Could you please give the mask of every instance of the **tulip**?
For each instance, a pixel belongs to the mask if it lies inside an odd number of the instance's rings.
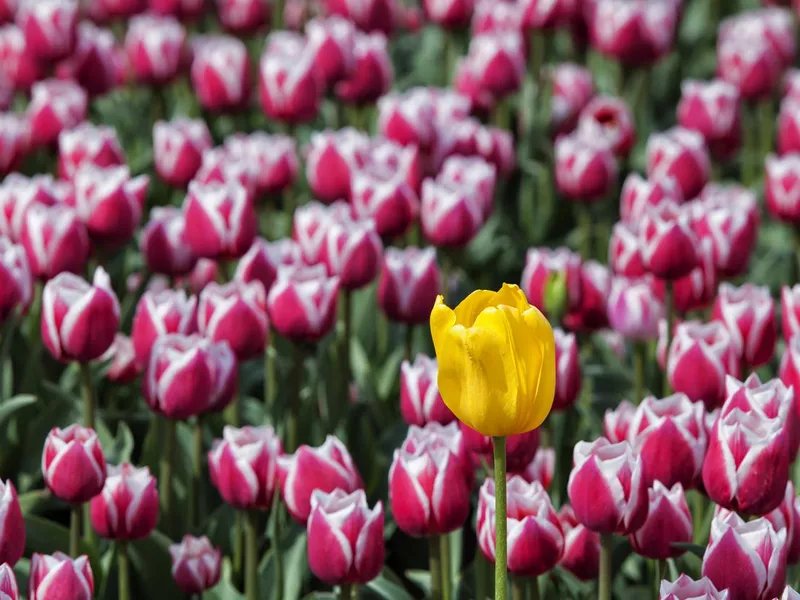
[[[683,202],[682,193],[674,178],[668,177],[653,180],[643,179],[638,173],[631,173],[626,178],[622,188],[620,200],[620,214],[623,222],[633,225],[643,217],[649,206],[659,206],[670,201],[677,205]]]
[[[725,375],[739,376],[739,350],[730,331],[722,324],[718,322],[704,324],[694,321],[688,321],[677,325],[668,353],[666,370],[670,385],[676,392],[684,393],[694,402],[703,402],[708,410],[721,405],[725,395]]]
[[[608,327],[608,298],[611,286],[611,275],[606,266],[596,261],[587,261],[582,264],[580,274],[580,287],[581,291],[579,305],[564,317],[564,326],[574,331],[593,331]]]
[[[136,358],[133,342],[130,338],[122,334],[117,334],[111,346],[101,359],[109,362],[108,369],[106,375],[109,381],[123,384],[130,383],[137,378],[141,370]]]
[[[534,248],[527,251],[525,265],[521,279],[521,286],[531,304],[544,311],[548,308],[545,304],[547,290],[554,278],[559,277],[565,280],[567,291],[566,305],[564,308],[568,311],[576,310],[580,307],[582,278],[581,273],[582,264],[580,255],[565,248],[550,249],[546,248]]]
[[[684,199],[693,199],[702,189],[709,179],[710,171],[710,162],[707,149],[702,135],[698,132],[680,127],[676,127],[668,131],[651,135],[647,144],[647,174],[649,179],[659,179],[667,177],[674,177]]]
[[[643,277],[646,273],[642,251],[642,246],[636,226],[621,221],[614,224],[609,242],[609,265],[613,271],[617,275],[634,279]]]
[[[762,515],[770,512],[779,506],[783,498],[789,473],[790,451],[790,442],[784,419],[778,416],[771,418],[754,410],[744,411],[737,407],[720,415],[709,439],[709,446],[703,468],[703,483],[710,498],[721,506],[747,514]],[[771,473],[770,479],[764,480],[763,472]]]
[[[305,25],[305,33],[313,56],[314,70],[319,81],[324,84],[324,88],[328,89],[351,72],[355,63],[354,49],[356,41],[356,30],[354,24],[349,20],[336,15],[325,18],[315,18],[308,21]]]
[[[29,90],[34,83],[42,78],[44,73],[44,68],[27,41],[23,32],[20,28],[12,24],[0,26],[0,59],[5,69],[5,73],[12,86],[19,90]]]
[[[571,507],[567,503],[557,512],[564,536],[564,552],[559,565],[583,581],[589,581],[597,578],[599,570],[600,554],[601,550],[600,537],[596,532],[591,531],[578,522]]]
[[[179,21],[170,16],[159,16],[152,14],[135,15],[130,21],[124,43],[128,63],[137,81],[148,83],[161,84],[169,82],[175,78],[181,69],[186,45],[186,31]]]
[[[697,581],[692,580],[687,574],[682,574],[675,582],[671,583],[663,579],[660,584],[660,600],[729,600],[728,590],[718,591],[713,582],[705,576]]]
[[[225,150],[231,158],[245,162],[251,169],[256,192],[262,195],[279,193],[290,187],[297,177],[299,167],[295,139],[289,136],[274,134],[270,135],[257,131],[248,136],[236,135],[227,138],[225,142]]]
[[[436,112],[437,97],[434,95],[440,91],[432,88],[413,88],[406,93],[390,92],[378,100],[378,129],[381,135],[404,146],[414,145],[426,154],[432,150],[437,141]],[[466,107],[463,116],[467,115],[469,111],[469,100],[458,95]]]
[[[375,102],[390,89],[394,76],[394,71],[388,49],[386,36],[381,33],[374,33],[370,34],[356,33],[354,48],[354,65],[348,75],[335,85],[336,96],[343,101],[352,104],[362,104]]]
[[[103,537],[119,541],[137,540],[148,536],[155,528],[159,512],[159,503],[156,481],[147,467],[138,468],[128,463],[117,466],[108,466],[105,484],[101,493],[92,499],[90,509],[92,527]]]
[[[329,275],[338,277],[342,288],[348,291],[361,288],[369,283],[377,276],[381,263],[383,246],[373,221],[368,219],[357,219],[343,218],[329,224],[325,232],[325,239],[321,245],[319,260],[326,268]]]
[[[216,586],[219,581],[221,574],[222,554],[219,548],[214,548],[207,537],[194,537],[190,535],[185,535],[179,544],[170,545],[169,550],[172,561],[172,576],[182,591],[188,594],[200,594]]]
[[[116,55],[115,38],[110,30],[100,28],[88,22],[83,22],[78,25],[77,34],[77,40],[73,54],[58,64],[56,68],[56,76],[61,79],[71,79],[77,82],[86,90],[90,97],[97,97],[105,94],[117,86],[119,81]]]
[[[78,273],[84,271],[89,258],[90,244],[86,228],[80,221],[74,210],[62,204],[52,206],[34,205],[27,210],[22,225],[20,240],[25,250],[33,275],[42,279],[51,279],[64,272]]]
[[[582,441],[577,443],[574,450],[574,466],[569,478],[568,495],[577,520],[589,529],[604,534],[616,533],[626,535],[637,531],[646,520],[648,507],[645,464],[627,442],[612,443],[603,437],[591,443]]]
[[[204,151],[202,156],[201,165],[194,177],[193,182],[199,184],[213,184],[211,183],[238,185],[246,190],[247,197],[253,202],[255,201],[255,188],[256,184],[254,170],[255,166],[232,155],[224,148],[212,148]]]
[[[6,175],[15,169],[21,162],[28,150],[29,140],[29,123],[23,116],[10,113],[0,113],[0,175]]]
[[[438,182],[451,189],[458,186],[463,186],[473,190],[477,199],[482,207],[483,219],[488,218],[491,213],[494,200],[497,167],[478,157],[451,156],[444,161],[437,177]]]
[[[256,218],[253,204],[246,189],[235,182],[202,184],[191,181],[183,208],[186,221],[185,240],[197,257],[230,259],[242,256],[252,244],[256,234]]]
[[[94,430],[77,425],[72,425],[64,429],[55,428],[51,430],[46,439],[42,456],[42,473],[48,489],[57,497],[71,504],[79,504],[90,500],[102,491],[106,476],[106,464],[101,445]]]
[[[481,201],[474,189],[462,183],[450,184],[428,179],[423,182],[420,208],[422,229],[426,238],[437,247],[462,247],[469,243],[479,231],[484,222],[484,209]]]
[[[205,7],[203,0],[149,0],[149,6],[152,11],[157,14],[174,16],[182,21],[193,21],[203,14]]]
[[[446,29],[456,29],[466,27],[470,22],[476,3],[474,0],[425,0],[423,4],[425,15],[430,21]]]
[[[0,600],[19,600],[19,592],[15,576],[11,566],[8,564],[0,563]]]
[[[577,124],[580,113],[594,96],[594,84],[591,71],[580,65],[569,63],[562,63],[554,66],[551,74],[552,82],[551,115],[551,128],[558,132],[566,133],[574,129]]]
[[[697,240],[690,226],[688,213],[679,209],[675,204],[666,203],[655,207],[648,208],[643,216],[639,233],[643,257],[647,269],[658,278],[673,280],[686,275],[697,265]]]
[[[676,109],[679,126],[701,133],[713,156],[723,159],[731,158],[739,149],[741,143],[742,131],[739,91],[735,85],[720,79],[715,79],[709,82],[686,80],[681,84],[681,99]]]
[[[236,34],[251,34],[257,32],[266,25],[270,17],[270,4],[259,0],[216,0],[217,14],[222,25],[226,30]]]
[[[54,61],[65,57],[70,54],[73,49],[76,37],[76,30],[79,17],[79,5],[77,1],[71,0],[21,0],[16,13],[16,23],[24,33],[27,45],[35,56],[42,61]]]
[[[670,282],[660,279],[652,279],[652,286],[656,295],[664,299],[668,282],[671,288],[673,308],[677,313],[685,315],[691,311],[709,307],[714,299],[717,292],[718,284],[717,270],[714,263],[713,243],[707,238],[698,241],[697,250],[697,264],[688,274]]]
[[[183,290],[174,290],[168,289],[160,292],[146,291],[139,301],[133,318],[132,337],[137,358],[140,364],[146,364],[154,343],[161,337],[174,333],[185,335],[193,334],[196,329],[197,298],[193,296],[187,296]]]
[[[786,566],[786,530],[776,531],[766,519],[762,518],[746,522],[736,513],[727,512],[715,516],[711,524],[710,543],[705,552],[703,559],[702,572],[717,588],[727,590],[730,600],[766,600],[774,598],[779,595],[785,586]],[[731,564],[736,564],[739,568],[731,570]]]
[[[96,126],[89,123],[84,123],[69,130],[62,131],[58,137],[58,145],[59,173],[62,179],[74,181],[79,170],[85,165],[93,165],[99,167],[111,167],[125,164],[125,156],[117,137],[116,130],[107,126]]]
[[[792,224],[800,223],[800,154],[791,153],[780,157],[772,155],[767,156],[765,162],[764,194],[767,210],[773,217]]]
[[[34,553],[31,560],[28,593],[28,600],[91,600],[94,596],[94,580],[89,558],[85,555],[71,558],[60,552],[56,552],[52,555]]]
[[[271,119],[293,123],[305,122],[314,118],[319,110],[320,88],[314,73],[313,55],[307,41],[298,34],[287,32],[273,32],[267,39],[265,51],[260,60],[259,73],[259,94],[263,111]]]
[[[786,542],[787,546],[787,564],[792,565],[796,564],[800,558],[800,505],[795,494],[795,487],[792,481],[788,481],[783,500],[780,506],[764,517],[773,525],[774,531],[786,530],[787,534]]]
[[[0,565],[6,564],[13,567],[23,555],[26,537],[24,521],[16,490],[11,480],[4,482],[0,479]],[[0,591],[3,591],[2,585],[0,585]],[[0,577],[0,584],[2,584],[2,577]]]
[[[629,107],[622,99],[606,96],[595,96],[584,108],[579,115],[578,132],[578,138],[599,140],[610,147],[614,155],[620,157],[628,156],[636,141],[635,123]]]
[[[351,175],[357,166],[366,162],[369,140],[365,135],[353,129],[346,128],[336,132],[326,131],[312,133],[306,164],[306,174],[310,188],[314,197],[327,204],[343,199],[349,199],[351,194]]]
[[[394,517],[400,529],[411,536],[439,536],[460,528],[467,519],[470,506],[470,476],[465,469],[464,463],[444,446],[437,447],[423,446],[411,451],[400,449],[395,451],[389,474],[389,495]],[[445,489],[449,490],[446,495],[439,492]]]
[[[791,341],[800,330],[800,285],[796,285],[791,287],[785,285],[781,289],[781,306],[782,330],[784,339],[787,343]]]
[[[225,340],[234,352],[239,361],[247,360],[263,352],[268,336],[268,321],[266,311],[266,295],[260,282],[245,283],[237,281],[233,281],[225,285],[211,283],[204,288],[200,295],[197,318],[199,332],[207,338],[216,342]]]
[[[649,499],[649,506],[647,519],[641,528],[630,536],[631,543],[635,551],[642,556],[653,559],[664,560],[668,558],[675,558],[683,554],[684,550],[673,545],[681,543],[691,543],[693,535],[692,522],[692,517],[684,495],[683,487],[678,483],[668,489],[662,482],[656,480],[648,491]]]
[[[385,250],[377,290],[378,304],[390,320],[411,325],[421,324],[427,321],[441,287],[440,274],[436,258],[436,250],[431,247],[423,248],[409,247],[402,249],[391,247]]]
[[[603,418],[603,429],[605,437],[614,444],[622,442],[628,441],[631,427],[633,420],[637,413],[637,406],[626,400],[622,400],[615,409],[607,409]]]
[[[201,167],[203,152],[213,147],[213,142],[205,121],[198,119],[177,118],[171,121],[157,121],[153,127],[153,159],[156,170],[160,178],[170,185],[178,187],[185,187]]]
[[[778,118],[777,129],[777,147],[779,155],[784,155],[792,153],[800,152],[800,110],[800,104],[796,98],[788,97],[782,101]]]
[[[238,262],[235,274],[235,279],[246,283],[257,281],[261,283],[267,294],[277,279],[278,270],[282,267],[293,267],[302,265],[302,256],[300,246],[293,239],[282,239],[274,242],[270,242],[262,238],[256,238],[253,244],[245,255]]]
[[[388,172],[384,169],[373,168],[355,171],[352,178],[352,204],[355,214],[361,218],[370,218],[374,220],[379,234],[382,238],[392,238],[405,233],[420,211],[418,199],[412,187],[397,174]]]
[[[597,0],[590,11],[591,17],[588,21],[592,45],[601,52],[618,60],[625,66],[647,66],[653,64],[670,51],[674,43],[679,15],[677,4],[670,2],[655,2],[639,1],[630,3],[622,0]]]
[[[437,422],[445,425],[455,420],[455,416],[443,402],[439,393],[437,380],[438,374],[438,366],[436,360],[418,353],[412,363],[405,359],[401,364],[400,379],[400,409],[404,420],[410,425],[423,426],[429,422]]]
[[[524,470],[519,473],[528,483],[539,482],[545,490],[549,489],[555,475],[556,461],[556,454],[554,448],[546,448],[538,447],[533,458]]]
[[[780,600],[796,600],[800,599],[800,592],[798,592],[789,586],[787,585],[780,597]]]
[[[495,166],[501,175],[508,175],[516,167],[516,158],[514,152],[513,138],[510,131],[501,128],[485,127],[472,120],[465,119],[444,125],[456,137],[452,153],[469,156],[474,155],[482,158]]]
[[[354,22],[357,28],[364,31],[380,31],[389,35],[398,24],[400,13],[399,6],[392,0],[368,0],[362,4],[356,5],[346,1],[338,0],[325,0],[323,4],[327,14],[343,16]]]
[[[92,20],[99,22],[108,22],[117,19],[127,19],[142,11],[144,3],[140,0],[90,0],[88,11]]]
[[[600,137],[595,134],[584,136],[580,132],[558,138],[555,147],[555,175],[558,191],[570,200],[578,202],[593,202],[601,200],[608,194],[615,182],[617,174],[617,165],[610,146]]]
[[[132,179],[127,165],[102,168],[86,164],[74,176],[75,194],[75,206],[78,216],[85,224],[92,239],[111,248],[119,247],[127,242],[139,226],[149,184],[149,177],[145,174]]]
[[[49,281],[44,287],[42,302],[41,330],[43,343],[54,358],[64,361],[73,360],[84,362],[99,358],[111,345],[119,326],[120,312],[119,303],[111,287],[109,277],[100,266],[95,272],[92,285],[72,273],[61,273]]]
[[[197,259],[186,241],[186,223],[183,212],[178,208],[170,206],[168,207],[154,207],[150,213],[150,219],[144,227],[139,242],[139,249],[150,272],[174,277],[186,275],[190,273],[197,262]]]
[[[565,332],[558,328],[553,328],[556,358],[556,383],[553,410],[564,410],[573,405],[577,399],[581,388],[581,371],[577,340],[574,334]]]
[[[507,486],[508,494],[507,517],[508,539],[508,571],[514,575],[535,577],[547,572],[557,565],[564,553],[565,541],[560,521],[544,488],[537,482],[529,484],[517,475],[508,480]],[[495,547],[496,503],[494,482],[488,478],[481,487],[479,494],[477,524],[479,545],[482,552],[491,561],[495,560]]]
[[[4,323],[8,318],[16,313],[22,314],[27,312],[33,298],[33,284],[31,272],[24,250],[21,246],[12,244],[7,238],[0,237],[0,324]],[[0,563],[9,561],[0,561]]]
[[[210,111],[221,111],[243,108],[250,99],[251,82],[250,77],[250,62],[245,44],[239,39],[227,36],[204,36],[193,43],[194,55],[191,66],[191,76],[192,86],[202,107]],[[262,2],[251,2],[264,6]]]
[[[664,315],[664,306],[653,294],[652,287],[647,280],[629,280],[618,277],[613,280],[611,291],[608,301],[609,320],[613,328],[628,338],[639,340],[656,339],[658,334],[658,324]]]
[[[235,355],[226,342],[214,342],[194,336],[172,333],[160,335],[152,346],[143,379],[143,396],[152,410],[169,418],[181,420],[211,411],[220,411],[232,401],[237,387],[237,366]]]
[[[742,98],[749,100],[764,98],[772,93],[779,83],[782,69],[781,60],[766,35],[764,26],[750,15],[745,15],[740,20],[723,22],[720,26],[720,33],[717,43],[717,76],[737,87]]]
[[[637,409],[630,422],[628,432],[628,439],[640,456],[648,479],[648,485],[654,482],[659,482],[667,488],[671,488],[676,484],[680,484],[685,489],[693,488],[699,480],[707,445],[707,438],[704,423],[705,410],[701,403],[693,403],[685,394],[676,394],[659,400],[651,396],[644,399]]]
[[[278,270],[277,278],[267,297],[267,308],[270,322],[279,334],[292,340],[317,341],[329,333],[335,324],[339,286],[338,277],[327,277],[323,265],[312,267],[285,267]]]
[[[468,54],[457,64],[454,85],[456,91],[468,97],[475,105],[485,109],[491,109],[506,97],[520,89],[525,74],[525,65],[524,44],[521,36],[506,32],[497,34],[489,33],[477,35],[471,38]]]
[[[777,334],[775,320],[774,302],[767,288],[745,284],[738,288],[723,282],[720,286],[714,308],[713,318],[724,323],[730,332],[736,345],[741,349],[743,366],[747,368],[755,368],[770,361],[774,353]]]
[[[73,128],[87,118],[88,97],[86,93],[78,84],[71,81],[63,81],[55,79],[45,79],[33,84],[31,91],[31,100],[26,109],[26,117],[30,133],[30,143],[34,146],[49,146],[57,141],[60,133]]]

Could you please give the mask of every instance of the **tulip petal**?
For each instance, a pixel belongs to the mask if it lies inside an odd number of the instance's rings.
[[[494,300],[497,293],[487,290],[476,290],[467,296],[455,309],[455,313],[456,323],[465,327],[471,327],[474,323],[480,313],[485,309],[495,304]],[[437,297],[436,306],[443,304],[443,296]]]

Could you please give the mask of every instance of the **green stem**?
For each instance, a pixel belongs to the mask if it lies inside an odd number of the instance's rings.
[[[529,600],[539,600],[540,598],[539,583],[537,578],[530,578],[527,580],[528,584],[528,596]]]
[[[506,437],[493,437],[494,449],[494,472],[496,513],[495,522],[495,600],[506,600],[507,580],[507,532],[506,489]]]
[[[644,396],[644,387],[646,356],[647,348],[645,344],[641,342],[636,342],[633,349],[634,371],[634,401],[636,404],[640,403]]]
[[[633,84],[630,96],[631,106],[635,121],[636,126],[636,130],[641,139],[646,139],[647,135],[648,116],[647,112],[650,105],[648,101],[648,97],[649,79],[650,75],[648,69],[640,69],[636,75]]]
[[[476,600],[485,600],[489,595],[489,573],[491,565],[481,551],[477,550],[474,564],[475,574],[475,580]]]
[[[593,242],[593,221],[591,211],[591,205],[587,204],[576,205],[579,212],[578,216],[579,220],[579,224],[581,231],[581,241],[580,252],[583,259],[588,260],[592,258]]]
[[[757,107],[758,115],[758,127],[761,133],[759,159],[758,165],[762,165],[765,158],[772,151],[773,145],[773,129],[775,125],[774,107],[772,97],[767,97],[759,102]]]
[[[674,313],[674,297],[673,282],[670,280],[665,280],[665,305],[666,327],[666,348],[667,356],[669,356],[669,351],[672,341]],[[663,376],[663,395],[665,397],[671,394],[671,387],[666,369]]]
[[[450,556],[450,539],[449,534],[444,534],[440,536],[441,566],[442,592],[443,600],[450,600],[452,596],[452,588]]]
[[[258,543],[257,524],[258,516],[255,511],[250,511],[242,515],[245,527],[245,594],[247,600],[259,600],[258,558]]]
[[[743,108],[743,124],[744,140],[743,147],[741,151],[742,163],[742,180],[744,184],[748,188],[752,186],[755,180],[757,171],[757,129],[758,125],[755,113],[756,112],[752,105],[746,104]]]
[[[129,566],[127,542],[122,541],[118,543],[118,600],[130,600]]]
[[[513,577],[511,583],[511,596],[512,600],[526,600],[526,579],[521,577]]]
[[[405,359],[409,361],[409,362],[413,361],[414,329],[414,325],[409,323],[406,327],[405,346]]]
[[[241,588],[242,584],[244,545],[243,533],[244,525],[243,526],[244,517],[242,512],[237,512],[235,519],[232,544],[233,548],[233,578],[237,587]]]
[[[283,599],[283,564],[281,543],[281,519],[280,488],[276,487],[273,504],[273,526],[272,549],[275,560],[275,570],[276,574],[275,581],[275,598],[279,599]]]
[[[613,539],[612,534],[601,534],[601,550],[600,561],[599,584],[598,600],[611,600],[612,570],[612,545]]]
[[[83,362],[79,364],[80,374],[83,393],[83,414],[84,426],[95,429],[95,412],[91,368],[89,362]]]
[[[654,559],[653,562],[654,588],[654,599],[659,600],[660,596],[660,585],[662,580],[665,577],[667,565],[666,560],[660,559]]]
[[[273,10],[272,25],[271,29],[275,31],[280,31],[283,27],[283,19],[285,4],[285,0],[273,0]]]
[[[290,413],[288,418],[287,435],[287,452],[294,452],[298,444],[298,419],[301,408],[301,397],[302,383],[304,368],[304,353],[300,342],[295,342],[294,346],[293,367],[293,384],[292,403]]]
[[[200,496],[202,496],[201,483],[203,448],[203,426],[200,415],[198,416],[193,426],[193,439],[192,466],[187,493],[188,498],[187,515],[187,519],[190,531],[195,528],[197,518],[203,511],[198,509],[200,502]]]
[[[354,586],[349,584],[341,584],[339,591],[339,600],[351,600],[353,596]]]
[[[267,416],[271,417],[277,394],[277,379],[276,356],[277,352],[275,347],[274,332],[271,332],[270,338],[270,342],[265,350],[264,357],[264,406]]]
[[[442,586],[442,571],[441,548],[440,537],[436,535],[428,537],[429,555],[429,565],[431,581],[431,600],[443,600]]]
[[[344,381],[345,387],[343,399],[345,407],[347,404],[347,396],[349,392],[349,387],[351,379],[351,373],[350,350],[352,331],[352,290],[343,290],[342,292],[343,308],[342,306],[343,316],[342,366],[342,371],[344,375]]]
[[[693,517],[694,531],[693,538],[696,544],[700,544],[703,538],[703,546],[708,541],[703,536],[703,528],[705,523],[706,507],[706,500],[704,494],[698,491],[695,491],[693,501]]]
[[[176,422],[171,419],[166,419],[165,430],[164,450],[161,458],[160,473],[160,488],[159,492],[161,501],[161,515],[164,531],[170,537],[172,530],[171,505],[172,475],[176,438]]]
[[[80,542],[81,518],[82,505],[76,504],[71,506],[70,515],[70,541],[69,552],[71,557],[76,558],[78,557],[80,552],[79,548]]]

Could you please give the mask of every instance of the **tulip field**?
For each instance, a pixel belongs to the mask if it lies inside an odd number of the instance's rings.
[[[800,0],[0,0],[0,600],[800,600]]]

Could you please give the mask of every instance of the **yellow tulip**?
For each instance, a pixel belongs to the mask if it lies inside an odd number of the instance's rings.
[[[443,401],[461,421],[482,434],[495,437],[524,433],[539,427],[550,412],[554,398],[556,369],[554,336],[550,324],[539,310],[529,304],[523,292],[516,285],[504,284],[500,291],[479,290],[472,293],[453,310],[444,304],[443,297],[438,296],[430,318],[431,331],[439,366],[438,385]]]

